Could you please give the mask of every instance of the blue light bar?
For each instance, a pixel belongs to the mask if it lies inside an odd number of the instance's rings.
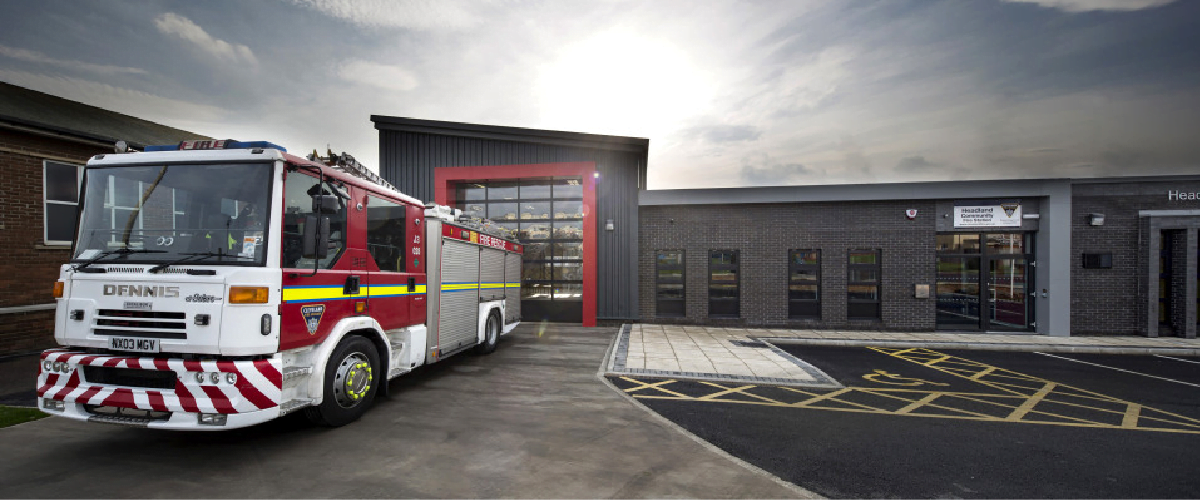
[[[201,140],[199,141],[183,141],[178,144],[170,145],[146,146],[143,151],[148,152],[190,150],[242,149],[253,149],[257,148],[266,149],[274,149],[286,152],[286,148],[272,143],[268,141],[246,141],[220,140]]]

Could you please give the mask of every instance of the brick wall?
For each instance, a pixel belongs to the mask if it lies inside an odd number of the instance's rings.
[[[933,284],[934,270],[935,219],[934,202],[883,201],[875,202],[779,204],[719,206],[642,206],[639,210],[639,310],[643,321],[763,326],[908,330],[930,330],[934,328],[934,300],[914,298],[914,284]],[[872,321],[846,319],[847,251],[853,249],[881,249],[881,319]],[[821,296],[822,316],[820,320],[791,320],[787,318],[788,253],[789,249],[821,249]],[[740,319],[708,319],[708,251],[714,249],[740,249]],[[655,317],[655,250],[680,249],[685,250],[686,318],[671,319]],[[918,208],[918,218],[908,221],[904,209]]]
[[[1200,210],[1200,200],[1168,200],[1168,191],[1200,192],[1200,181],[1077,184],[1073,186],[1072,197],[1071,314],[1072,334],[1145,334],[1147,309],[1148,285],[1158,286],[1157,277],[1151,279],[1147,276],[1148,260],[1148,219],[1139,217],[1138,210]],[[1082,253],[1112,252],[1113,264],[1112,269],[1082,269]],[[1093,213],[1105,214],[1103,226],[1090,226],[1089,215]],[[1178,267],[1183,267],[1186,261],[1178,260]]]
[[[85,146],[77,143],[8,130],[0,130],[0,172],[4,173],[0,186],[0,232],[4,235],[0,244],[0,308],[53,303],[52,290],[60,265],[69,259],[69,250],[43,246],[44,229],[43,186],[43,161],[48,156],[57,161],[70,160],[81,165],[92,155],[112,152],[106,148]],[[27,352],[53,346],[53,310],[0,315],[0,355]]]

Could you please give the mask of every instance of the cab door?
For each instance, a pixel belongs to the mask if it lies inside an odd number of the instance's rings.
[[[366,246],[372,260],[368,301],[371,314],[380,324],[385,332],[425,322],[425,282],[420,252],[423,229],[421,208],[371,194],[366,197]]]
[[[284,218],[281,250],[282,284],[280,349],[285,350],[318,343],[326,338],[334,326],[343,318],[361,314],[356,308],[365,308],[366,292],[369,282],[369,255],[364,248],[364,235],[352,201],[354,197],[350,185],[335,188],[350,199],[341,201],[337,212],[314,214],[312,194],[334,194],[334,189],[306,171],[292,169],[285,178]],[[327,257],[320,259],[304,258],[302,254],[305,218],[311,215],[330,218],[329,252]]]

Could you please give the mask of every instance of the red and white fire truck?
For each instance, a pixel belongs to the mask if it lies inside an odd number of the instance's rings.
[[[216,430],[249,426],[301,409],[316,423],[337,426],[356,420],[388,386],[389,379],[470,349],[486,355],[518,322],[522,246],[486,221],[459,221],[459,212],[444,206],[428,206],[398,191],[347,155],[298,157],[269,142],[186,141],[178,145],[149,147],[144,152],[98,155],[87,162],[72,260],[62,267],[56,287],[55,339],[63,347],[43,352],[37,386],[40,409],[50,414],[88,421],[182,430]]]

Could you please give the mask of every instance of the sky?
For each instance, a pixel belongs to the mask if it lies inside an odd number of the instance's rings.
[[[623,0],[315,0],[205,1],[131,0],[119,2],[44,0],[36,2],[0,2],[0,18],[10,20],[0,34],[0,80],[217,138],[274,141],[301,155],[314,149],[349,152],[373,169],[378,165],[378,133],[368,117],[381,115],[649,138],[648,184],[651,189],[1200,173],[1200,2],[1185,0],[815,0],[811,1]]]

